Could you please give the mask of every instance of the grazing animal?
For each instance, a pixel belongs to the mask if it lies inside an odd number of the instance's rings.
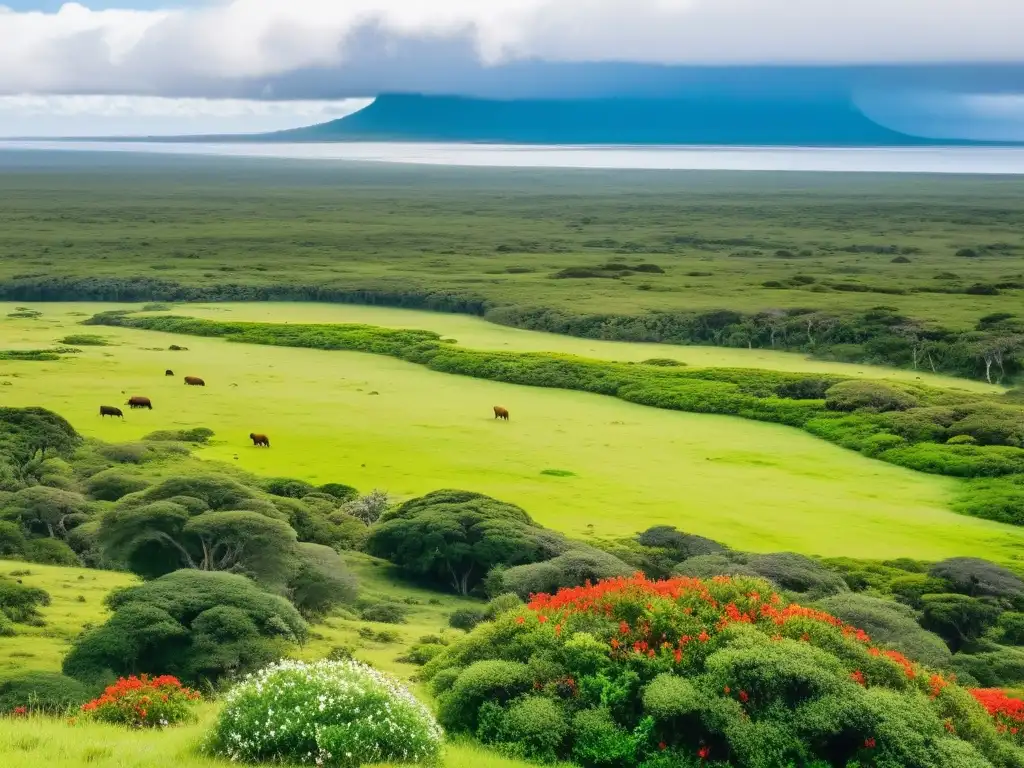
[[[169,377],[173,377],[174,376],[174,372],[172,370],[168,369],[165,372],[165,376]]]
[[[495,419],[502,419],[508,421],[509,419],[509,412],[506,408],[499,406],[494,406],[493,408]]]
[[[109,416],[114,417],[121,417],[123,420],[123,413],[121,409],[116,407],[110,406],[100,406],[100,413],[101,417]]]
[[[152,410],[152,405],[151,401],[148,397],[134,396],[127,401],[127,404],[133,409],[144,408]]]
[[[198,377],[192,376],[185,376],[184,379],[186,385],[193,386],[205,386],[205,383],[203,379]]]
[[[269,448],[270,446],[269,438],[264,434],[250,433],[249,437],[253,441],[254,447],[259,447],[261,446]]]

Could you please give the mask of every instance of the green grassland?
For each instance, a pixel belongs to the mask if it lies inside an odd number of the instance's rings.
[[[115,442],[133,440],[157,429],[206,426],[218,435],[200,454],[267,476],[291,476],[315,482],[345,482],[366,490],[381,486],[400,499],[443,487],[468,488],[522,505],[544,525],[576,535],[628,535],[654,524],[671,524],[749,550],[877,557],[909,556],[930,559],[972,554],[998,560],[1012,559],[1024,540],[1022,529],[953,514],[948,505],[960,481],[925,475],[867,459],[790,428],[727,417],[661,411],[598,395],[518,386],[438,373],[385,357],[367,354],[231,344],[219,340],[107,327],[94,329],[111,340],[110,346],[86,346],[56,362],[6,362],[0,396],[7,406],[41,405],[64,415],[84,434]],[[77,331],[82,308],[50,305],[39,319],[1,319],[4,335],[15,343],[39,347]],[[121,404],[133,393],[153,398],[154,411],[127,411],[125,421],[99,417],[100,404]],[[270,451],[252,448],[246,436],[254,431],[271,435]],[[513,410],[512,422],[494,422],[490,407],[500,403]],[[207,388],[185,388],[181,375],[203,375]],[[185,352],[167,352],[171,343],[189,348]],[[573,473],[565,477],[545,473],[546,469]],[[178,376],[164,377],[166,367]]]
[[[1011,288],[988,296],[962,293],[968,285],[1020,281],[1024,183],[1016,179],[888,175],[691,173],[456,169],[109,155],[68,159],[66,155],[0,154],[0,283],[8,288],[58,277],[86,281],[71,298],[99,297],[103,280],[128,278],[170,282],[209,290],[301,286],[343,291],[435,292],[483,307],[548,307],[573,313],[637,314],[650,310],[812,308],[864,310],[884,303],[917,318],[964,330],[985,314],[1019,308],[1023,291]],[[560,269],[597,267],[610,261],[656,263],[665,274],[636,273],[616,279],[551,279]],[[799,275],[814,281],[782,290],[762,286]],[[834,283],[859,284],[868,292],[827,287]],[[958,291],[948,294],[921,293],[938,287]],[[966,248],[975,258],[956,256]]]

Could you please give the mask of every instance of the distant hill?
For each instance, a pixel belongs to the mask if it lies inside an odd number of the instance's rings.
[[[370,106],[350,116],[324,124],[245,138],[260,141],[398,141],[507,143],[518,144],[657,145],[894,146],[921,146],[978,143],[927,139],[896,132],[871,121],[844,95],[835,94],[754,96],[734,94],[724,95],[704,93],[675,98],[626,98],[496,100],[449,96],[382,95]]]

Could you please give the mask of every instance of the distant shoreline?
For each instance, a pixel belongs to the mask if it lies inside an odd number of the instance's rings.
[[[616,170],[683,170],[920,173],[1003,175],[1024,175],[1024,146],[837,147],[727,146],[660,146],[530,145],[410,142],[247,142],[231,143],[196,142],[0,139],[0,150],[166,154],[299,160],[365,162],[503,168],[570,168]]]

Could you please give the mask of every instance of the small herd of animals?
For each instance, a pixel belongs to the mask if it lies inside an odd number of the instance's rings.
[[[150,398],[141,396],[131,396],[126,403],[131,409],[143,409],[152,410],[153,406]],[[100,417],[106,416],[124,418],[122,409],[114,406],[100,405]],[[269,437],[261,433],[250,433],[249,437],[252,441],[254,447],[270,447]],[[494,419],[509,421],[509,412],[507,408],[500,406],[493,406]],[[201,378],[193,376],[185,376],[184,381],[187,386],[198,386],[205,387],[205,381]],[[168,369],[164,372],[166,377],[171,377],[175,375],[172,370]]]

